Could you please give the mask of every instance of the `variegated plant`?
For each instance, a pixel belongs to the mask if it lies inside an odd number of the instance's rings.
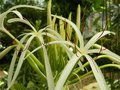
[[[104,55],[96,57],[99,58],[106,57],[118,64],[113,64],[106,66],[102,67],[102,68],[110,66],[112,66],[120,68],[119,63],[120,65],[120,56],[112,52],[104,47],[97,44],[95,44],[99,39],[108,34],[115,34],[112,32],[108,31],[100,32],[93,36],[87,43],[86,45],[84,42],[83,37],[80,31],[80,25],[79,21],[77,21],[77,25],[76,25],[70,20],[60,16],[55,15],[51,15],[51,10],[50,12],[51,6],[51,0],[50,0],[48,6],[48,16],[47,20],[48,26],[44,28],[37,31],[29,21],[23,18],[22,14],[18,11],[14,10],[17,8],[24,7],[34,8],[37,9],[42,10],[41,8],[33,6],[23,5],[19,5],[12,8],[5,12],[0,15],[0,30],[4,32],[12,38],[17,42],[17,45],[12,46],[6,49],[2,52],[0,54],[2,59],[3,57],[3,55],[8,54],[6,53],[14,47],[16,47],[11,63],[8,75],[8,86],[7,90],[9,90],[15,81],[18,75],[22,65],[25,59],[26,60],[27,59],[31,66],[37,73],[39,75],[45,80],[47,81],[48,87],[49,90],[62,90],[66,83],[67,84],[74,81],[68,81],[68,78],[71,77],[80,70],[78,69],[77,68],[74,72],[73,70],[77,64],[79,65],[81,70],[84,70],[84,67],[89,64],[88,63],[83,65],[82,64],[80,60],[83,57],[87,59],[91,67],[95,77],[101,89],[102,90],[108,90],[108,88],[106,82],[102,73],[99,67],[94,60],[90,55],[94,53],[97,53],[106,54]],[[56,48],[56,44],[60,44],[58,46],[64,47],[63,48],[63,52],[66,52],[68,56],[68,59],[65,66],[61,72],[58,72],[57,77],[54,74],[52,68],[51,70],[52,64],[51,66],[50,61],[46,47],[47,46],[51,45],[51,44],[55,45],[54,50]],[[4,26],[4,20],[8,13],[12,13],[11,12],[17,15],[19,17],[17,18],[12,18],[8,20],[8,23],[19,22],[23,23],[27,25],[31,28],[31,32],[22,34],[21,36],[23,36],[19,42],[13,35],[8,32]],[[72,38],[71,34],[72,34],[71,27],[76,33],[76,40],[77,38],[76,44],[72,43],[68,38],[66,39],[64,27],[62,26],[64,23],[65,21],[67,24],[67,32],[69,37]],[[44,64],[43,64],[35,57],[34,52],[42,48],[44,60]],[[29,47],[34,38],[37,38],[37,42],[41,45],[32,51],[29,51]],[[60,34],[58,33],[55,23],[56,18],[58,18],[60,21]],[[14,70],[15,63],[17,59],[18,54],[21,50],[23,50],[22,51],[19,58],[16,69]],[[78,14],[79,12],[77,19],[78,20],[80,20],[80,6],[78,6]],[[46,36],[50,38],[49,42],[45,42],[44,37],[45,36]],[[71,47],[76,49],[76,52],[72,52],[69,48]],[[95,47],[98,49],[94,49],[90,47]],[[58,52],[57,52],[55,53],[62,54]],[[53,19],[50,17],[54,17]],[[62,64],[64,61],[60,63]]]

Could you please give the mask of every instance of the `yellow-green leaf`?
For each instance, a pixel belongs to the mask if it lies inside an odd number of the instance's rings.
[[[7,53],[13,49],[16,45],[13,45],[6,48],[6,49],[1,52],[0,53],[0,59],[2,59]]]

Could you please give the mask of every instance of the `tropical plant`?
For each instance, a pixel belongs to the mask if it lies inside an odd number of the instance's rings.
[[[47,82],[48,89],[51,90],[61,90],[66,86],[69,84],[72,84],[77,81],[81,78],[77,74],[80,70],[84,70],[84,67],[89,63],[92,70],[86,74],[81,77],[83,77],[87,75],[92,72],[93,72],[94,75],[101,89],[102,90],[108,90],[108,88],[103,75],[100,69],[100,68],[111,67],[115,67],[120,68],[120,56],[114,53],[102,46],[97,44],[95,44],[99,39],[108,34],[115,34],[112,32],[108,31],[100,32],[95,35],[85,44],[83,37],[80,31],[80,21],[77,21],[77,22],[76,26],[71,20],[65,18],[61,16],[53,15],[51,13],[51,0],[50,0],[48,4],[47,22],[48,26],[39,30],[40,29],[37,30],[28,20],[24,18],[20,12],[15,9],[24,7],[37,9],[40,10],[44,10],[38,7],[26,5],[21,5],[15,6],[11,8],[5,12],[0,15],[0,30],[5,33],[13,39],[17,44],[9,47],[0,53],[0,57],[3,58],[3,55],[6,55],[11,49],[15,47],[15,51],[13,56],[9,70],[7,84],[8,85],[7,90],[9,90],[11,87],[15,82],[17,78],[21,68],[24,61],[27,60],[36,73],[41,77],[41,81],[43,81],[43,83]],[[9,32],[7,30],[4,26],[4,21],[5,17],[10,13],[14,13],[18,17],[16,18],[9,18],[8,23],[20,22],[25,24],[29,26],[31,31],[27,33],[20,35],[21,38],[20,41],[18,40]],[[104,57],[108,58],[117,64],[112,64],[104,65],[99,68],[95,61],[94,60],[91,55],[95,53],[99,53],[104,54],[106,55],[101,55],[96,57],[95,59],[103,58]],[[34,52],[38,51],[41,52],[37,54],[43,54],[43,60],[38,60],[34,53]],[[72,41],[71,43],[72,33],[74,29],[76,39],[75,44]],[[32,45],[35,40],[39,46],[34,48],[32,51],[30,47]],[[80,19],[80,4],[78,7],[78,13],[77,20],[81,20]],[[55,22],[58,17],[59,21],[59,31],[57,30],[58,28]],[[89,62],[83,65],[81,61],[87,59]],[[60,70],[58,70],[58,61],[60,66],[61,64]],[[67,23],[67,30],[71,30],[69,31],[64,30]],[[77,75],[79,77],[72,79],[72,77],[73,77]],[[61,47],[61,50],[56,48]],[[70,49],[71,47],[73,50],[72,52]],[[53,56],[51,57],[52,54],[49,53],[53,53]],[[98,48],[99,49],[95,49],[94,47]],[[53,19],[50,17],[54,17]]]

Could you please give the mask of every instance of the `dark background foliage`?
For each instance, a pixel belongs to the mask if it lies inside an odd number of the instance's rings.
[[[98,43],[105,46],[114,52],[120,55],[120,0],[112,0],[113,2],[114,3],[110,3],[111,0],[52,0],[52,13],[54,14],[61,15],[67,18],[70,12],[72,12],[72,21],[75,22],[76,20],[76,10],[79,3],[81,7],[81,26],[82,28],[86,27],[86,20],[91,14],[92,13],[99,13],[103,16],[102,19],[103,21],[103,19],[107,21],[106,26],[107,29],[116,33],[116,35],[114,36],[108,36],[100,40]],[[44,11],[40,11],[40,12],[33,9],[27,9],[21,8],[23,9],[18,9],[26,19],[28,19],[35,27],[39,29],[45,26],[46,26],[46,19],[47,15],[46,12],[46,8],[48,0],[46,0],[41,4],[40,2],[32,0],[6,0],[6,3],[5,0],[0,0],[0,13],[1,13],[7,10],[13,6],[18,5],[24,4],[29,5],[33,5],[41,7],[44,7],[45,9]],[[16,38],[21,34],[29,29],[29,27],[28,27],[23,24],[19,23],[15,23],[11,24],[5,23],[6,26],[9,32],[11,32]],[[0,45],[4,46],[2,47],[0,47],[0,51],[2,51],[2,50],[10,45],[14,44],[13,40],[7,36],[2,32],[0,32]],[[13,51],[9,52],[4,58],[5,59],[0,60],[0,65],[4,63],[5,64],[10,63],[10,58],[12,57]],[[40,78],[35,78],[36,77],[34,74],[33,77],[28,76],[27,80],[24,81],[31,81],[30,80],[30,78],[32,82],[36,82],[38,79],[40,82]],[[24,68],[23,72],[19,72],[22,73],[28,71],[24,69],[30,69],[30,71],[28,74],[28,75],[33,73],[32,69],[28,67],[30,66],[27,64],[28,65],[23,65]],[[101,62],[96,62],[100,65],[108,63],[112,63],[110,62],[105,62],[108,60]],[[13,16],[11,13],[6,19],[13,17]],[[23,79],[24,75],[19,78],[19,80]],[[6,68],[9,66],[7,65],[5,66],[8,66],[4,68]],[[23,82],[23,83],[24,84],[26,82]],[[108,4],[109,6],[109,7],[107,6]],[[40,28],[37,27],[39,26]],[[102,28],[101,30],[103,30]],[[35,79],[34,81],[34,77]]]

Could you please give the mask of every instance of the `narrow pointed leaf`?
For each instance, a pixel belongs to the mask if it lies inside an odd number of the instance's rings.
[[[76,53],[68,62],[64,69],[63,70],[58,80],[56,85],[55,90],[62,90],[63,87],[67,79],[74,67],[78,61],[79,59],[82,55],[81,55],[78,53]],[[76,56],[76,54],[77,54],[77,55]]]
[[[52,32],[52,34],[53,34],[58,38],[53,38],[53,39],[61,41],[63,41],[63,40],[60,34],[58,33],[54,30],[48,28],[46,29],[48,32]],[[67,48],[69,47],[62,45],[66,48],[64,49],[67,49],[68,53],[67,51],[69,57],[73,56],[73,53]]]
[[[20,70],[23,63],[23,62],[27,49],[29,46],[31,42],[34,37],[35,36],[31,36],[27,42],[23,50],[19,59],[18,64],[13,77],[12,80],[9,85],[7,89],[8,90],[10,90],[8,89],[12,86],[18,75]]]
[[[74,47],[74,45],[67,41],[53,41],[46,44],[46,47],[47,45],[51,45],[51,44],[61,44],[64,45],[65,44],[65,45],[70,45],[71,46]],[[28,53],[27,56],[25,57],[25,59],[28,58],[29,56],[38,50],[44,47],[44,45],[42,45],[38,47],[32,51]],[[72,55],[70,57],[74,55],[72,52]],[[66,50],[68,50],[67,48]],[[68,52],[70,52],[68,51]],[[67,52],[67,51],[66,51]]]
[[[63,17],[58,16],[54,15],[52,15],[52,16],[60,19],[68,23],[72,26],[72,29],[73,27],[75,31],[80,42],[80,47],[83,48],[84,44],[83,40],[83,36],[82,36],[80,31],[78,27],[71,21]]]
[[[56,18],[55,16],[52,20],[52,27],[51,25],[52,28],[50,29],[56,30],[55,27]]]
[[[64,22],[61,20],[59,20],[59,28],[60,34],[62,37],[64,41],[65,39],[65,33],[64,26]]]
[[[47,25],[50,25],[50,29],[51,27],[51,23],[52,25],[51,18],[51,5],[52,1],[50,0],[48,1],[47,12]]]
[[[107,31],[102,32],[104,31],[100,32],[94,35],[88,42],[85,46],[85,50],[86,48],[87,50],[97,41],[104,36],[111,33],[114,34],[113,32]]]
[[[46,76],[41,72],[37,64],[39,63],[37,63],[32,59],[34,58],[29,57],[27,58],[30,64],[32,67],[38,74],[39,75],[43,78],[41,79],[45,79],[46,81]],[[24,61],[26,59],[25,57]],[[28,58],[29,58],[30,59],[28,59]]]
[[[4,13],[0,14],[0,30],[3,30],[1,31],[5,30],[7,29],[5,29],[3,23],[4,25],[4,20],[7,14],[5,11]]]
[[[120,59],[118,59],[114,57],[109,54],[110,55],[106,54],[108,55],[101,55],[96,58],[96,59],[103,58],[107,58],[114,62],[115,63],[120,64]]]
[[[20,19],[23,19],[23,17],[21,13],[19,11],[15,10],[11,12],[15,13]]]
[[[48,56],[47,51],[44,45],[43,49],[44,59],[46,72],[47,81],[48,85],[48,89],[50,90],[54,90],[54,80],[51,68]],[[38,37],[41,43],[44,43],[44,41],[42,37],[40,37],[42,36]]]
[[[108,88],[107,83],[106,83],[103,75],[97,64],[95,62],[89,55],[85,55],[86,58],[90,64],[91,67],[94,75],[96,79],[101,90],[108,90]]]
[[[6,49],[1,52],[0,53],[0,59],[1,59],[10,51],[15,47],[16,47],[16,45],[12,45],[6,48]]]
[[[79,30],[80,30],[80,25],[81,19],[80,21],[81,17],[81,9],[80,5],[78,5],[77,12],[76,20],[76,24]],[[78,40],[77,33],[76,33],[75,38],[76,38],[76,42],[75,42],[77,46],[78,44]]]
[[[19,5],[15,6],[11,8],[5,12],[1,14],[0,15],[0,30],[2,30],[6,32],[6,28],[5,30],[3,23],[4,25],[4,19],[5,19],[7,14],[11,12],[13,10],[17,8],[21,8],[25,7],[28,8],[32,8],[41,10],[45,10],[44,9],[39,7],[28,5]]]
[[[72,30],[71,26],[69,25],[71,24],[67,24],[67,28],[66,28],[68,36],[67,35],[67,40],[71,40]],[[69,19],[71,22],[72,14],[71,12],[68,17],[68,21]]]
[[[25,35],[20,41],[20,42],[16,48],[16,49],[12,58],[9,70],[8,78],[7,82],[8,86],[9,86],[12,79],[14,68],[17,56],[20,50],[21,46],[25,40],[29,35],[30,34]]]
[[[40,10],[44,10],[44,9],[36,6],[28,5],[17,5],[13,7],[8,10],[8,12],[9,12],[15,9],[20,8],[31,8]]]
[[[114,62],[120,64],[120,56],[114,53],[107,49],[103,50],[97,49],[92,49],[87,52],[92,53],[99,53],[109,55],[107,57]]]
[[[21,22],[25,24],[26,24],[32,28],[32,31],[33,29],[36,33],[36,29],[32,26],[28,20],[26,20],[18,18],[11,18],[13,19],[9,19],[8,22],[9,23],[17,22]]]

